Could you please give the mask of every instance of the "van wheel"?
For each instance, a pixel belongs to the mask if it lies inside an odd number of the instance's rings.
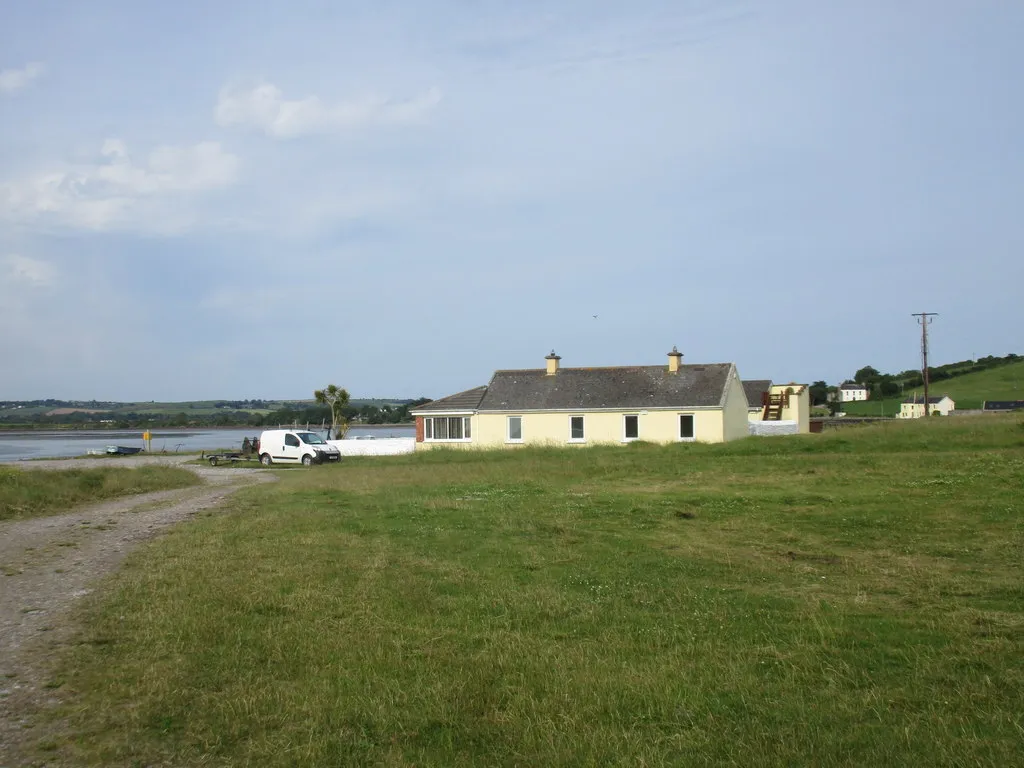
[[[260,463],[265,466],[272,466],[272,460],[270,455],[265,453],[260,456]]]
[[[302,462],[303,466],[310,467],[313,463],[313,457],[309,455],[304,455],[302,458]]]

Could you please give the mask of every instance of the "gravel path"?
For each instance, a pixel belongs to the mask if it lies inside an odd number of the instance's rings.
[[[197,487],[148,493],[79,508],[65,514],[0,523],[0,768],[22,765],[38,765],[38,755],[30,757],[25,748],[39,738],[43,725],[37,715],[56,700],[46,687],[49,663],[55,651],[76,632],[70,610],[78,599],[90,593],[98,580],[114,571],[135,547],[169,527],[216,505],[241,486],[277,479],[273,474],[258,469],[220,468],[192,465],[186,466],[207,482]],[[18,466],[26,470],[111,466],[111,459],[81,460],[30,461]],[[176,465],[194,458],[190,456],[154,457],[128,457],[116,460],[119,467],[158,463]]]

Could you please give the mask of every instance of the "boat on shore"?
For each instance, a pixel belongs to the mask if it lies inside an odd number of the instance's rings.
[[[134,455],[142,452],[144,448],[138,447],[129,447],[125,446],[111,445],[105,449],[105,454],[116,455]]]

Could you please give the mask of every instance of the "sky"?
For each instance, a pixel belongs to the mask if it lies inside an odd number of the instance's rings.
[[[663,364],[675,344],[689,363],[735,362],[741,378],[838,384],[866,364],[891,373],[920,366],[920,329],[911,313],[933,312],[930,359],[936,363],[1023,351],[1024,49],[1024,4],[1010,0],[663,0],[456,0],[139,2],[135,1],[0,3],[0,399],[123,400],[302,398],[332,382],[358,397],[439,397],[486,383],[496,368],[539,368],[554,349],[566,367]]]

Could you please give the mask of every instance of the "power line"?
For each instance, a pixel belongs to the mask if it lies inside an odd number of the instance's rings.
[[[912,313],[916,318],[922,329],[922,339],[921,343],[922,357],[922,369],[924,393],[924,412],[926,417],[930,416],[929,403],[929,385],[928,364],[927,360],[928,352],[928,343],[927,330],[932,321],[932,317],[938,315],[938,313],[923,312],[921,313]]]

